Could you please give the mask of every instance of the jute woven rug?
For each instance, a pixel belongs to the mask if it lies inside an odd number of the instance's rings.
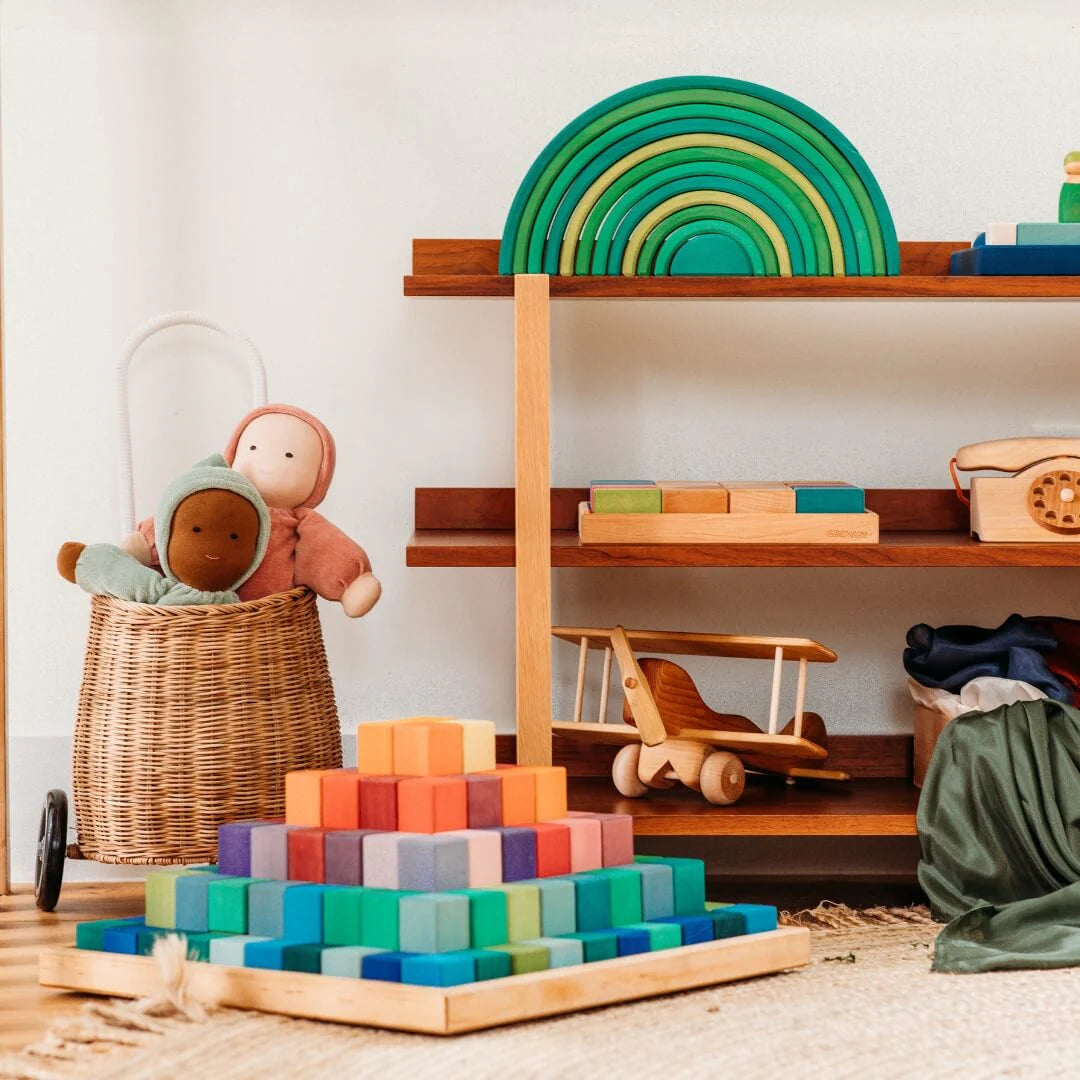
[[[964,976],[933,974],[928,970],[936,928],[922,909],[853,912],[840,908],[820,908],[790,920],[813,928],[813,964],[805,970],[450,1039],[373,1031],[220,1008],[201,1019],[184,1019],[161,1003],[146,1012],[129,1003],[91,1003],[81,1019],[58,1027],[42,1044],[0,1062],[0,1076],[44,1080],[79,1076],[131,1080],[185,1076],[223,1080],[276,1077],[471,1080],[490,1077],[668,1078],[672,1077],[791,1078],[905,1078],[1078,1077],[1080,1070],[1080,971],[1027,972]]]

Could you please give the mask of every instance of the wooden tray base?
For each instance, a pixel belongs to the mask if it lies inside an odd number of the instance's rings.
[[[582,544],[815,544],[877,544],[879,540],[879,517],[872,510],[859,514],[753,513],[737,514],[593,514],[584,501],[579,508],[579,537]]]
[[[187,983],[190,993],[222,1005],[347,1024],[439,1035],[451,1035],[728,982],[805,966],[810,960],[809,930],[783,927],[775,931],[443,989],[300,973],[259,970],[199,962],[188,964]],[[45,948],[39,956],[39,981],[43,986],[133,999],[160,992],[160,978],[154,958],[86,951],[69,946]]]

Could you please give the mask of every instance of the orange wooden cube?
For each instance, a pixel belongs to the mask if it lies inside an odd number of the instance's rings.
[[[393,724],[393,773],[403,776],[443,776],[461,774],[463,765],[462,732],[460,726],[450,722],[414,723]]]
[[[529,767],[510,766],[498,768],[498,775],[501,781],[502,811],[502,826],[530,825],[536,822],[536,777]]]
[[[320,826],[322,822],[322,779],[330,770],[301,770],[287,773],[285,777],[285,816],[286,824],[296,826]]]
[[[565,767],[557,766],[522,766],[532,774],[535,781],[535,822],[545,822],[565,817],[567,813],[567,775]]]
[[[428,776],[402,779],[397,785],[398,805],[397,831],[429,834],[467,828],[467,789],[464,777]]]
[[[393,771],[393,723],[388,721],[363,722],[357,726],[357,769],[367,775],[391,775]]]
[[[331,829],[360,829],[360,780],[365,775],[357,770],[343,769],[326,772],[322,778],[322,826]]]

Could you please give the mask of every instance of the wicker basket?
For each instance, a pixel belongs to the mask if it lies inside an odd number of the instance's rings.
[[[180,607],[146,605],[94,596],[74,742],[73,791],[79,846],[84,857],[112,863],[163,864],[216,859],[218,825],[226,821],[283,816],[283,776],[291,769],[339,767],[341,763],[340,729],[314,594],[304,588],[234,605]]]

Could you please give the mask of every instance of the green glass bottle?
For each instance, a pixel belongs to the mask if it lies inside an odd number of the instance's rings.
[[[1059,222],[1080,222],[1080,151],[1075,151],[1065,155],[1064,166],[1066,175],[1061,191],[1059,205]]]

